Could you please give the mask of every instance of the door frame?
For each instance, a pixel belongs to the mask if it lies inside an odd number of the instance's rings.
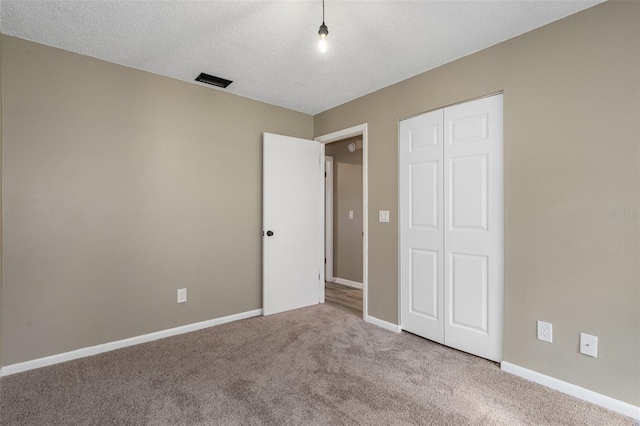
[[[334,160],[332,156],[325,156],[325,199],[325,238],[325,279],[332,282],[335,278],[333,275],[333,208],[333,182]]]
[[[362,136],[363,151],[362,155],[363,167],[363,246],[363,319],[368,322],[368,183],[368,123],[358,125],[320,136],[313,139],[321,144],[321,158],[325,158],[325,145],[329,143],[334,142],[356,136]],[[325,232],[325,226],[324,215],[321,215],[321,220],[319,226],[319,232],[322,237],[322,242],[320,250],[322,254],[320,263],[322,266],[321,270],[320,291],[320,303],[324,303],[325,299],[325,270],[324,266],[325,240],[324,236]],[[322,210],[325,210],[325,166],[323,161],[323,166],[319,178],[320,185],[322,189],[321,200]]]

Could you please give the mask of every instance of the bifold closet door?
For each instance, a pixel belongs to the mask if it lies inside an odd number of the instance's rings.
[[[503,332],[503,153],[502,94],[446,108],[401,122],[400,161],[401,258],[402,328],[406,330],[455,348],[495,361],[502,361]],[[425,143],[413,140],[433,140],[416,137],[425,133],[426,124],[443,129],[443,138],[424,152],[432,152],[433,156],[420,157],[417,153]],[[438,168],[439,184],[432,184],[434,174],[416,172],[418,166],[426,171],[427,164]],[[439,219],[429,222],[424,211],[428,211]],[[437,277],[443,286],[430,284]],[[426,119],[435,120],[438,115],[442,120],[439,124]]]
[[[495,361],[502,361],[503,335],[503,132],[502,95],[498,95],[450,107],[444,109],[445,223],[444,241],[445,253],[445,344],[452,347]]]
[[[400,127],[400,160],[401,266],[401,287],[402,329],[444,344],[444,265],[443,246],[444,242],[443,225],[443,111],[439,110],[402,121]]]

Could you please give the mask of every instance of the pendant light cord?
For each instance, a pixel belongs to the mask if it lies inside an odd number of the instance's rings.
[[[322,1],[323,11],[323,25],[324,23],[325,15],[325,11],[324,0]]]

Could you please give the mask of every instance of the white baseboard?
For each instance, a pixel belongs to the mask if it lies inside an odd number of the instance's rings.
[[[363,289],[363,284],[358,282],[353,281],[335,277],[333,281],[333,282],[354,288],[361,289]]]
[[[636,419],[640,419],[640,407],[618,400],[581,387],[513,364],[503,361],[501,364],[501,370],[510,373],[528,380],[548,387],[569,395]]]
[[[5,366],[1,370],[0,377],[14,374],[30,370],[102,353],[155,340],[199,330],[226,323],[262,315],[262,309],[258,309],[227,316],[160,331],[143,335],[107,343],[80,349],[33,360]]]
[[[401,328],[399,325],[393,324],[383,320],[370,316],[366,316],[365,321],[393,332],[399,333],[401,332]]]

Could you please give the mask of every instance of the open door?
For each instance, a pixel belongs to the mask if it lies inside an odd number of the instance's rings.
[[[263,137],[263,314],[268,315],[299,308],[319,303],[321,272],[324,254],[324,241],[319,229],[322,219],[322,190],[319,178],[323,169],[321,158],[321,144],[313,141],[266,133]]]

